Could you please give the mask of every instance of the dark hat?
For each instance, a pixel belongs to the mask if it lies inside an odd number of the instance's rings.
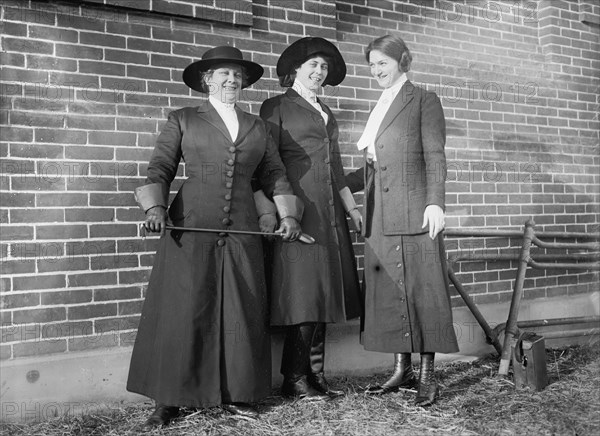
[[[186,85],[199,92],[204,93],[208,92],[205,82],[201,78],[201,73],[206,71],[217,64],[228,63],[238,64],[246,69],[246,80],[242,83],[242,88],[248,87],[260,79],[263,74],[264,70],[262,66],[251,61],[244,60],[242,53],[239,49],[229,46],[217,46],[205,52],[200,60],[194,62],[186,67],[183,73],[183,80]]]
[[[298,67],[298,65],[303,63],[309,58],[315,55],[322,54],[330,58],[332,65],[329,65],[329,70],[323,85],[335,86],[342,82],[346,74],[346,65],[344,59],[335,45],[323,38],[317,37],[305,37],[296,41],[286,48],[281,55],[277,63],[276,71],[280,79],[280,83],[285,86],[281,80],[284,77],[294,73],[293,69]]]

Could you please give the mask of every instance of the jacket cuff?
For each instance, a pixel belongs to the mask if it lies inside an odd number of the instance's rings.
[[[151,208],[157,206],[161,206],[167,209],[167,196],[162,184],[158,183],[154,183],[138,187],[135,189],[134,193],[136,201],[142,210],[145,212]]]
[[[300,223],[303,213],[304,205],[301,199],[293,195],[275,195],[273,198],[278,212],[281,219],[288,217],[294,218]]]
[[[348,214],[351,210],[357,209],[357,206],[355,201],[353,195],[348,187],[345,187],[339,191],[339,194],[341,198],[345,210]]]
[[[275,204],[268,199],[262,190],[260,189],[254,192],[254,200],[258,216],[259,217],[267,214],[271,214],[275,215],[277,211]]]
[[[444,212],[445,210],[445,200],[444,196],[438,195],[432,194],[434,195],[428,195],[426,199],[426,206],[431,205],[438,205]]]

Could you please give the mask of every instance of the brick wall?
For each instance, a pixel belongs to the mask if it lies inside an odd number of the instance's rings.
[[[134,203],[132,189],[142,183],[154,141],[170,109],[197,104],[199,96],[181,83],[181,70],[211,46],[231,43],[268,69],[264,77],[243,95],[245,107],[256,114],[263,100],[280,92],[273,69],[281,50],[301,35],[322,36],[337,42],[348,64],[348,76],[339,88],[327,89],[325,98],[340,123],[344,163],[348,169],[361,165],[354,146],[380,91],[369,77],[363,54],[365,44],[386,32],[401,34],[413,52],[412,82],[436,91],[442,99],[448,126],[448,226],[454,228],[519,228],[532,216],[540,229],[597,232],[599,216],[598,53],[599,8],[590,1],[470,1],[466,2],[366,0],[149,1],[108,0],[47,2],[2,0],[1,5],[1,187],[1,359],[132,345],[157,239],[140,239],[138,224],[144,218]],[[516,265],[506,262],[454,262],[460,279],[478,303],[508,300]],[[566,295],[595,290],[599,276],[590,272],[529,270],[525,298]],[[472,252],[481,247],[512,247],[518,240],[459,240],[448,240],[451,256]],[[356,244],[360,262],[361,243]]]

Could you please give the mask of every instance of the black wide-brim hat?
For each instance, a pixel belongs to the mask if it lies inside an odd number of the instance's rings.
[[[246,71],[246,77],[242,84],[242,88],[246,88],[256,82],[262,77],[264,70],[262,66],[254,62],[243,59],[242,53],[239,49],[229,46],[217,46],[205,52],[200,60],[194,62],[186,67],[183,73],[183,81],[189,87],[201,93],[208,93],[208,89],[205,82],[201,79],[201,74],[216,65],[226,63],[241,65]]]
[[[303,63],[309,58],[315,55],[322,54],[328,57],[331,61],[326,79],[322,84],[325,85],[335,86],[342,82],[346,74],[346,65],[344,59],[335,45],[323,38],[319,37],[305,37],[296,41],[286,48],[281,55],[277,63],[276,71],[278,76],[282,78],[296,72],[293,70]]]

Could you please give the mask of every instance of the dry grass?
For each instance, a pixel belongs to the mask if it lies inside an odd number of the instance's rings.
[[[114,436],[145,434],[152,435],[235,435],[243,436],[316,435],[466,435],[600,435],[600,343],[596,342],[587,346],[547,350],[547,363],[550,385],[542,391],[516,390],[510,378],[497,376],[498,358],[492,356],[468,363],[447,363],[438,365],[437,372],[443,395],[434,406],[428,409],[413,407],[414,392],[405,391],[377,398],[370,398],[361,393],[367,385],[383,381],[387,378],[387,373],[369,377],[344,377],[331,379],[332,384],[345,387],[347,396],[320,405],[286,401],[275,395],[269,398],[260,405],[261,416],[259,420],[249,421],[236,418],[218,408],[198,411],[186,410],[184,415],[165,428],[148,431],[140,427],[152,409],[150,403],[117,408],[110,413],[60,417],[39,423],[3,424],[2,435],[91,435]]]

